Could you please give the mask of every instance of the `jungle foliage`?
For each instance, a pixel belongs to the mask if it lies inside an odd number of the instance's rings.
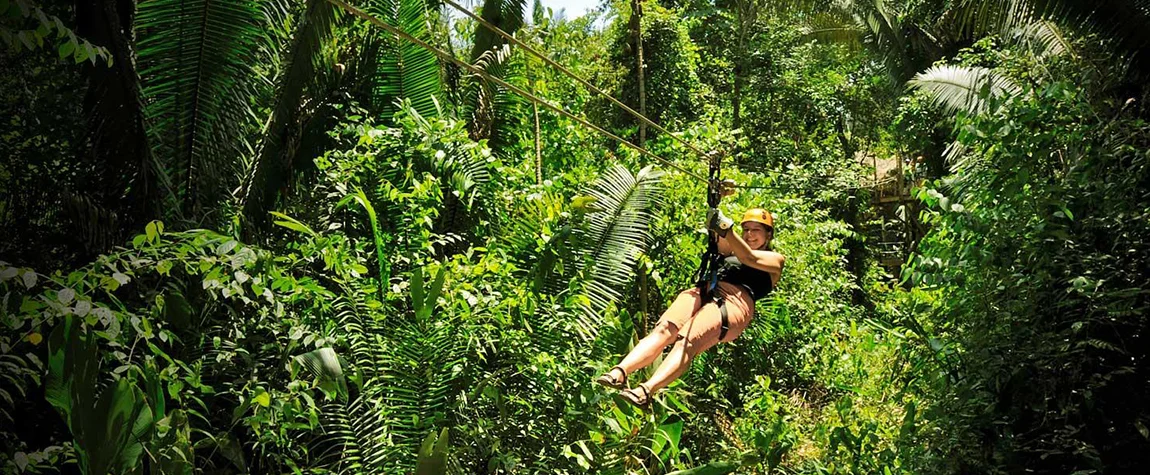
[[[703,248],[704,184],[513,94],[487,76],[517,85],[624,137],[638,137],[639,123],[583,86],[436,0],[360,0],[356,7],[481,69],[474,75],[320,0],[0,0],[0,321],[0,473],[596,473],[663,474],[1130,473],[1150,464],[1150,142],[1147,40],[1150,6],[1146,1],[937,0],[647,0],[634,24],[630,1],[608,1],[580,18],[568,18],[537,2],[486,0],[470,8],[636,109],[640,98],[636,38],[644,48],[643,98],[652,119],[699,147],[727,151],[722,176],[750,186],[721,204],[728,216],[763,205],[778,217],[774,248],[788,257],[783,279],[741,338],[704,354],[643,413],[591,381],[642,338],[677,292],[689,286]],[[915,190],[893,217],[870,205],[875,178],[907,180]],[[677,165],[705,175],[705,163],[671,137],[649,131],[644,145]],[[897,268],[880,266],[874,229],[905,227],[905,263]],[[904,162],[905,176],[875,177],[874,158]]]

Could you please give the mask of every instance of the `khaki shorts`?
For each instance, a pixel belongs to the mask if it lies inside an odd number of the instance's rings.
[[[696,287],[682,292],[660,318],[659,323],[666,321],[674,325],[681,338],[686,338],[688,347],[694,347],[699,352],[704,351],[719,342],[722,320],[720,311],[714,301],[703,305],[700,293]],[[723,340],[727,342],[734,340],[743,332],[753,317],[755,306],[748,289],[726,282],[719,282],[717,292],[724,299],[728,317],[728,331]]]

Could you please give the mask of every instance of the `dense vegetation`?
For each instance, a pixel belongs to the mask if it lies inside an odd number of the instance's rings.
[[[688,286],[703,247],[704,184],[512,93],[490,77],[521,87],[701,175],[707,165],[682,144],[650,128],[554,68],[437,0],[358,0],[354,5],[484,71],[477,75],[342,11],[327,0],[1,0],[0,151],[0,469],[5,473],[429,473],[1132,473],[1150,464],[1150,132],[1147,83],[1150,4],[1143,1],[970,0],[612,1],[577,19],[525,1],[495,0],[469,5],[489,20],[702,149],[728,151],[722,176],[750,186],[721,204],[728,216],[760,204],[779,216],[775,248],[788,257],[784,278],[741,338],[703,355],[686,376],[658,396],[652,413],[641,413],[591,382],[646,332],[677,291]],[[915,198],[892,217],[870,207],[874,157],[904,161]],[[894,220],[909,246],[901,269],[880,267],[872,231]]]

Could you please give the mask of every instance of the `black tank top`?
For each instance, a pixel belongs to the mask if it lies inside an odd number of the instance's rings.
[[[729,256],[724,260],[724,264],[718,274],[718,280],[741,286],[745,288],[750,292],[752,299],[756,301],[768,295],[774,289],[770,273],[743,264],[734,256]]]

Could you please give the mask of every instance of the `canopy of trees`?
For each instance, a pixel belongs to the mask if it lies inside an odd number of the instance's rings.
[[[462,5],[675,134],[652,129],[601,95],[440,0],[354,0],[365,13],[471,66],[466,69],[324,0],[0,0],[0,473],[413,473],[424,474],[583,473],[662,474],[1135,473],[1150,465],[1150,46],[1150,3],[1140,0],[637,0],[606,0],[582,18],[522,0],[476,0]],[[706,162],[683,143],[728,154],[721,175],[748,186],[720,205],[729,217],[761,205],[777,215],[775,249],[788,256],[784,277],[740,339],[703,354],[685,377],[656,396],[651,413],[637,411],[591,381],[643,337],[679,290],[688,287],[704,247],[705,186]],[[501,85],[509,83],[653,152],[669,167]],[[914,190],[892,213],[872,194],[889,178]],[[899,266],[881,265],[879,235],[896,235]],[[877,163],[902,163],[884,178]]]

